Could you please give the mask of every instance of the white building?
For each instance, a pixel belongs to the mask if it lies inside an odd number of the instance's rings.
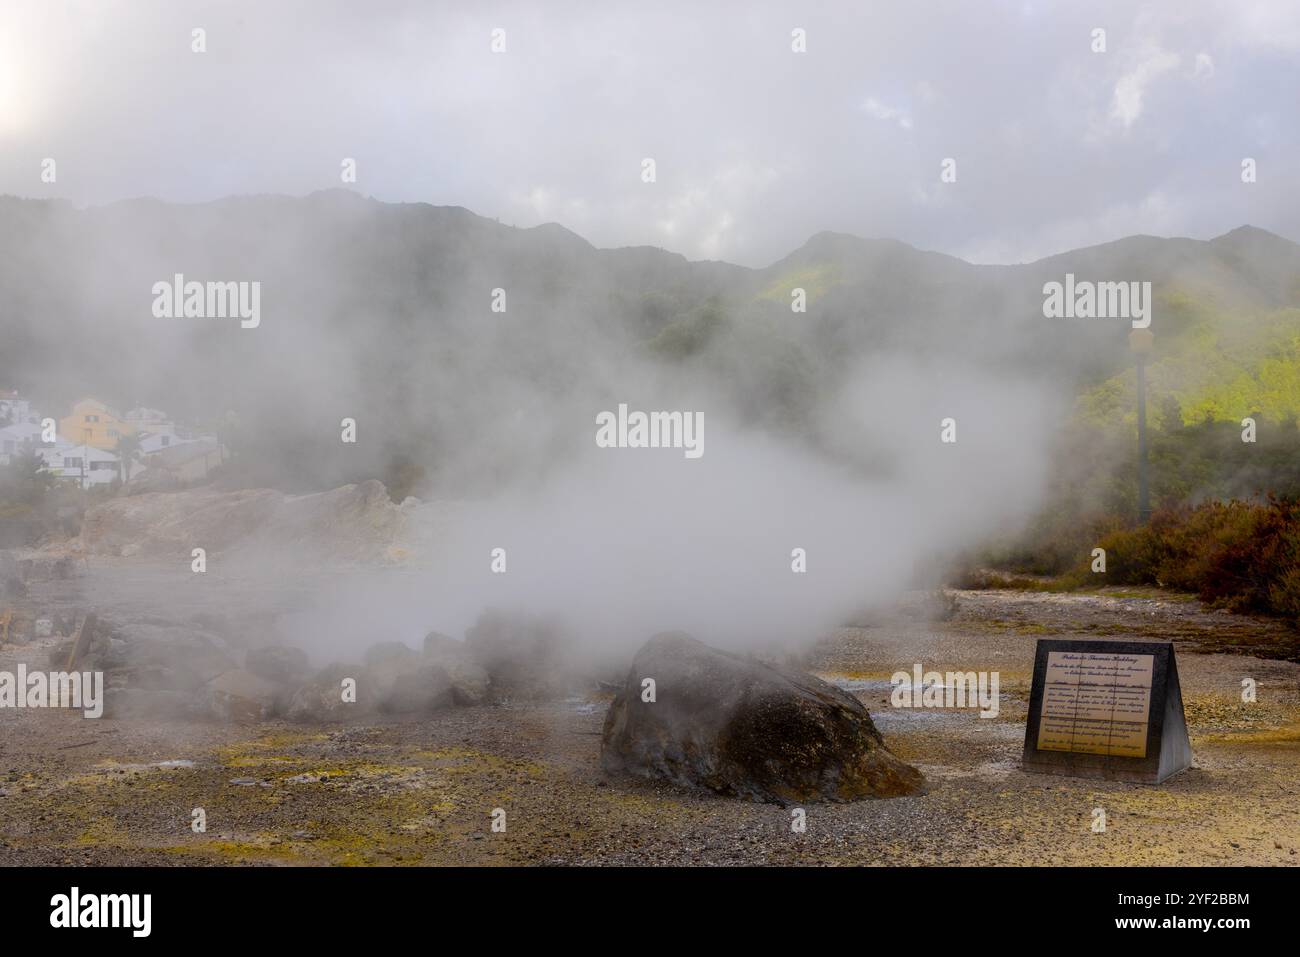
[[[34,450],[38,451],[53,449],[56,443],[42,443],[42,429],[39,423],[21,422],[0,428],[0,465],[9,464],[15,456],[26,454]]]
[[[28,423],[22,423],[0,427],[0,461],[7,465],[13,455],[20,455],[27,451],[40,442],[41,430],[39,426]]]
[[[196,439],[174,432],[141,432],[139,446],[142,454],[147,456],[170,448],[196,441]]]
[[[36,450],[45,464],[47,470],[50,470],[52,461],[55,461],[55,457],[63,454],[71,450],[76,447],[72,443],[59,437],[56,442],[51,444],[39,445]]]
[[[7,422],[11,424],[29,423],[35,416],[28,400],[21,398],[17,392],[8,390],[0,390],[0,423]]]
[[[57,448],[44,456],[49,471],[61,480],[70,481],[86,488],[110,484],[120,477],[118,455],[89,445],[68,445],[64,448]]]
[[[123,416],[123,421],[132,427],[135,432],[147,432],[157,434],[175,434],[176,430],[175,424],[164,411],[142,407],[138,407],[127,411]]]
[[[213,469],[222,464],[226,450],[216,442],[203,440],[183,443],[148,457],[146,477],[152,475],[154,481],[167,485],[182,485],[206,480]]]

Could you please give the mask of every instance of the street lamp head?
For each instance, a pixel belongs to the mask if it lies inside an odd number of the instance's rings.
[[[1129,344],[1132,351],[1139,354],[1146,354],[1152,352],[1154,336],[1152,332],[1148,329],[1133,329],[1129,335]]]

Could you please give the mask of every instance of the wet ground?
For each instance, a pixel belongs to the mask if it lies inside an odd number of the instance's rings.
[[[899,613],[827,635],[808,656],[809,667],[863,699],[895,753],[922,769],[932,786],[926,796],[807,807],[807,831],[793,832],[791,809],[677,791],[606,775],[598,763],[605,702],[598,697],[536,706],[459,708],[420,718],[375,718],[349,725],[175,723],[164,727],[44,710],[0,710],[0,863],[11,864],[823,864],[850,865],[974,864],[1300,864],[1300,665],[1294,662],[1296,633],[1285,625],[1206,611],[1195,601],[1151,590],[1079,594],[958,591],[956,616],[936,623]],[[1030,774],[1019,769],[1034,644],[1039,637],[1174,638],[1195,760],[1193,768],[1156,787]],[[998,671],[1000,678],[999,714],[982,719],[975,710],[892,709],[888,678],[919,663],[926,670]],[[0,649],[0,671],[45,659],[41,643]],[[1257,702],[1242,702],[1242,681],[1257,684]],[[505,831],[493,831],[494,811],[504,811]],[[207,830],[192,829],[196,808],[202,810]],[[1105,832],[1093,831],[1098,808],[1105,814]]]

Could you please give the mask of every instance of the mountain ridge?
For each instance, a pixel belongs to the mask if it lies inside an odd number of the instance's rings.
[[[332,187],[297,196],[283,193],[236,194],[201,201],[179,202],[148,196],[129,197],[106,203],[78,206],[65,199],[0,194],[0,202],[15,201],[28,204],[58,206],[76,213],[118,209],[139,205],[152,208],[191,209],[220,209],[262,201],[305,203],[340,201],[354,203],[354,208],[381,207],[396,209],[425,209],[444,216],[469,217],[477,223],[519,232],[561,237],[568,242],[576,241],[588,249],[598,252],[618,252],[626,250],[653,250],[679,258],[690,264],[719,264],[752,273],[768,272],[811,249],[825,250],[833,244],[854,249],[904,250],[925,256],[933,256],[972,267],[1030,267],[1065,257],[1138,241],[1182,242],[1206,245],[1238,245],[1245,242],[1283,244],[1300,251],[1300,243],[1274,232],[1246,223],[1208,239],[1137,233],[1041,256],[1036,259],[1013,263],[977,263],[952,253],[924,248],[895,237],[867,237],[835,230],[819,230],[783,256],[765,266],[748,266],[723,259],[694,259],[674,250],[646,243],[609,246],[597,246],[573,229],[556,221],[547,221],[531,226],[509,225],[457,204],[437,204],[424,201],[390,202],[339,187]]]
[[[853,382],[867,363],[897,356],[992,374],[1037,378],[1069,402],[1084,397],[1094,420],[1119,421],[1133,368],[1126,320],[1056,320],[1043,317],[1043,285],[1070,272],[1085,281],[1151,281],[1155,307],[1151,384],[1192,412],[1239,419],[1255,406],[1280,415],[1300,404],[1292,339],[1300,343],[1300,245],[1248,225],[1209,240],[1133,236],[1019,265],[980,265],[894,240],[821,231],[779,261],[758,269],[716,260],[695,260],[656,246],[597,247],[564,225],[508,226],[458,206],[384,202],[337,188],[303,197],[231,197],[199,205],[134,200],[80,210],[63,201],[0,197],[0,387],[16,388],[55,409],[88,392],[112,403],[163,408],[191,424],[210,426],[229,417],[264,424],[262,456],[290,456],[302,474],[321,481],[338,459],[308,437],[346,416],[364,420],[379,457],[400,456],[413,435],[432,448],[455,451],[475,437],[450,411],[462,395],[480,395],[485,418],[508,421],[522,409],[560,407],[587,389],[586,403],[626,401],[634,369],[674,383],[672,394],[706,386],[754,421],[812,434],[825,397]],[[152,287],[180,272],[189,280],[260,282],[263,321],[251,332],[226,319],[158,319],[152,314]],[[334,484],[363,475],[329,474]]]

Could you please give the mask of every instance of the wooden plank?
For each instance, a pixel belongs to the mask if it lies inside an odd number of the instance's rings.
[[[88,651],[96,625],[96,615],[93,611],[86,615],[77,636],[73,648],[69,656],[66,670],[70,671],[75,670]]]

